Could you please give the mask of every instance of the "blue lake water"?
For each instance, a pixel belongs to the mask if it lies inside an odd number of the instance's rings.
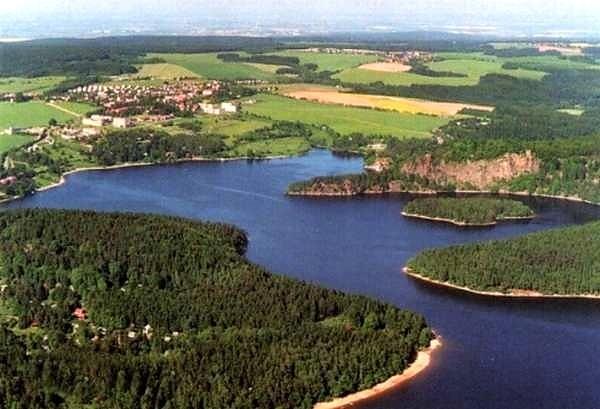
[[[403,218],[400,213],[409,195],[345,198],[309,198],[287,197],[283,194],[289,183],[319,175],[360,172],[362,165],[361,159],[336,157],[325,151],[314,151],[302,157],[264,162],[198,163],[89,172],[70,175],[66,185],[5,205],[1,208],[38,207],[93,209],[103,211],[149,212],[232,223],[244,228],[250,235],[248,258],[272,271],[348,292],[364,294],[423,314],[443,339],[444,347],[436,353],[433,363],[423,374],[404,386],[377,399],[357,406],[363,408],[442,409],[459,408],[517,408],[600,409],[600,302],[548,300],[502,300],[473,296],[421,284],[403,275],[401,270],[409,258],[425,248],[508,237],[555,227],[586,222],[600,217],[600,209],[587,205],[548,200],[523,199],[534,207],[539,217],[528,223],[505,223],[492,228],[469,229]]]

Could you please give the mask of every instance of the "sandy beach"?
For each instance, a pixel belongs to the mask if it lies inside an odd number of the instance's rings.
[[[511,289],[508,293],[475,290],[467,287],[463,287],[448,282],[444,282],[426,277],[415,272],[408,267],[404,267],[403,272],[412,278],[431,284],[477,295],[502,298],[527,298],[550,299],[583,299],[600,300],[600,295],[588,294],[572,295],[564,294],[545,294],[531,290],[515,289]]]
[[[464,227],[487,227],[494,226],[503,221],[518,221],[531,220],[535,218],[535,215],[530,216],[516,217],[504,217],[500,218],[493,222],[485,223],[472,223],[455,220],[451,219],[436,217],[421,215],[420,214],[408,213],[404,211],[400,213],[405,217],[420,219],[424,220],[440,222],[449,223],[457,226]]]
[[[377,385],[370,389],[365,390],[340,398],[335,399],[329,402],[323,402],[315,405],[313,409],[339,409],[352,406],[356,403],[376,397],[393,389],[407,382],[421,373],[429,366],[432,360],[432,355],[436,349],[443,345],[438,337],[432,341],[428,348],[419,352],[414,362],[402,373],[394,376],[384,382]]]

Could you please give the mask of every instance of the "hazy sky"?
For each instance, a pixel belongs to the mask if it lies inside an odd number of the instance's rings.
[[[75,23],[79,19],[96,21],[100,24],[125,19],[140,23],[146,20],[177,19],[188,22],[208,20],[235,21],[246,24],[307,23],[325,24],[333,26],[341,24],[356,24],[358,30],[363,26],[392,25],[398,28],[417,25],[440,27],[484,26],[499,28],[534,25],[566,30],[600,28],[600,1],[596,0],[351,0],[324,0],[310,1],[286,0],[75,0],[0,0],[0,15],[3,21],[11,20],[66,21]]]

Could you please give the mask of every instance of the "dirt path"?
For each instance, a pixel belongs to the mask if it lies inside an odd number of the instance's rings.
[[[45,104],[53,108],[61,111],[68,114],[76,117],[79,118],[83,117],[84,116],[80,114],[55,104],[51,102],[48,102]]]

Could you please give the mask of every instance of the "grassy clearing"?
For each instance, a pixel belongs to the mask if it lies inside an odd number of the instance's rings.
[[[174,64],[192,72],[199,76],[207,79],[228,80],[255,79],[269,81],[277,79],[277,76],[271,73],[255,67],[249,64],[239,63],[226,63],[218,59],[216,53],[204,53],[200,54],[153,54],[149,57],[156,57],[164,59],[170,64]]]
[[[265,64],[257,63],[247,63],[243,64],[251,67],[256,68],[267,73],[274,74],[281,68],[285,68],[288,66],[278,65]]]
[[[228,152],[229,156],[235,157],[244,156],[288,156],[301,154],[307,152],[311,149],[310,143],[303,138],[297,137],[291,137],[269,140],[259,141],[242,144],[232,149]]]
[[[47,125],[49,120],[53,118],[60,122],[65,122],[75,117],[41,102],[36,102],[16,103],[0,103],[0,129],[4,129],[10,127],[31,127]]]
[[[272,53],[279,55],[299,58],[301,64],[316,64],[319,68],[320,71],[339,71],[359,66],[368,63],[377,61],[379,57],[372,55],[336,54],[310,52],[299,50],[287,50],[282,52]]]
[[[166,63],[161,63],[157,64],[145,64],[137,68],[139,71],[136,75],[136,77],[141,78],[150,77],[165,80],[169,80],[181,78],[198,78],[197,74],[185,68],[178,65]]]
[[[49,77],[27,78],[14,77],[8,78],[0,78],[0,93],[16,93],[21,92],[26,93],[30,92],[41,93],[52,88],[65,79],[64,77],[47,76]]]
[[[6,135],[0,133],[0,154],[1,154],[9,150],[26,144],[32,141],[34,139],[29,135],[18,134],[14,135]]]
[[[520,78],[540,80],[547,74],[543,72],[523,69],[511,70],[502,68],[504,61],[493,57],[489,58],[480,53],[463,54],[469,58],[462,58],[460,53],[448,53],[442,56],[448,60],[427,63],[428,67],[435,71],[447,71],[466,75],[466,77],[432,77],[406,72],[380,72],[355,68],[344,71],[334,77],[344,82],[353,83],[371,83],[380,81],[388,85],[402,86],[423,85],[462,86],[476,85],[482,76],[489,74],[502,74]]]
[[[323,104],[299,100],[273,95],[260,95],[257,99],[257,103],[253,105],[245,105],[244,109],[251,113],[277,120],[299,121],[314,125],[326,125],[343,134],[348,134],[356,132],[379,135],[392,135],[398,137],[426,137],[430,135],[432,130],[447,123],[447,119],[432,116],[418,115],[359,108]]]

